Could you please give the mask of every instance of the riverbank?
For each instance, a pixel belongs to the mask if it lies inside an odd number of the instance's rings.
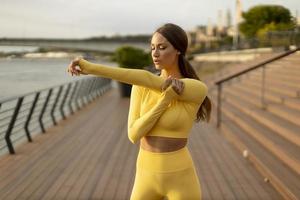
[[[61,48],[47,47],[49,48],[41,48],[35,47],[37,48],[32,47],[33,50],[23,50],[25,51],[20,50],[16,50],[16,51],[12,50],[7,52],[1,52],[0,50],[0,59],[4,59],[25,58],[55,58],[64,58],[71,59],[80,56],[82,56],[88,59],[94,59],[101,60],[110,61],[112,53],[96,52],[98,51],[88,50],[83,51],[77,50],[73,50]]]

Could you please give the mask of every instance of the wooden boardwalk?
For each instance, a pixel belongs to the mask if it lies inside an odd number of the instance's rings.
[[[112,89],[98,99],[54,127],[48,129],[46,134],[36,136],[33,143],[26,143],[16,149],[16,155],[5,155],[0,158],[0,199],[31,199],[35,200],[46,199],[92,199],[115,200],[125,200],[129,199],[135,175],[135,164],[139,146],[131,144],[127,137],[127,120],[129,104],[129,98],[120,98],[117,89]],[[200,180],[204,199],[233,199],[274,200],[282,198],[272,187],[269,183],[265,183],[262,177],[240,153],[216,131],[212,124],[208,125],[196,123],[193,128],[188,145],[193,157]]]

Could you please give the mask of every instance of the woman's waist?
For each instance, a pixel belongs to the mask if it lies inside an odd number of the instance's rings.
[[[163,173],[179,171],[187,169],[193,167],[194,165],[192,158],[188,149],[187,146],[184,147],[178,150],[170,152],[151,152],[144,149],[140,147],[140,148],[137,160],[137,168],[141,170],[145,170],[155,172]]]
[[[141,148],[142,148],[148,151],[155,152],[170,152],[178,150],[186,146],[187,142],[187,138],[173,138],[157,136],[146,136],[142,138],[141,137],[141,142],[140,144]]]
[[[148,136],[155,136],[163,138],[175,138],[173,139],[182,138],[187,138],[189,137],[190,129],[187,129],[183,127],[178,128],[172,127],[160,127],[157,125],[156,125],[145,135]]]

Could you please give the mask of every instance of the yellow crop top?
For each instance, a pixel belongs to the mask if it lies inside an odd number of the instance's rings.
[[[161,87],[165,80],[165,78],[156,75],[148,71],[141,69],[132,69],[106,66],[92,63],[80,58],[79,65],[83,72],[107,78],[110,78],[124,83],[131,84],[132,88],[130,100],[130,105],[128,119],[128,137],[131,142],[135,144],[144,136],[159,136],[177,138],[187,138],[195,120],[197,112],[208,92],[207,86],[202,82],[196,79],[186,78],[180,79],[184,84],[184,89],[181,95],[179,95],[169,86],[165,91],[161,92]]]

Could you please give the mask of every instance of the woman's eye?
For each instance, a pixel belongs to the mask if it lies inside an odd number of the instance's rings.
[[[159,49],[162,50],[163,50],[167,47],[160,46]],[[153,47],[151,47],[152,52],[154,50],[156,49]]]

